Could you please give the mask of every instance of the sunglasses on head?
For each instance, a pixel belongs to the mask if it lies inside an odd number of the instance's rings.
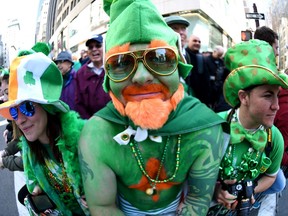
[[[18,108],[20,112],[24,115],[28,117],[32,117],[35,113],[35,107],[33,103],[29,101],[26,101],[24,102],[18,106],[16,107],[11,107],[9,110],[11,117],[15,120],[19,119],[18,118]]]
[[[138,66],[138,61],[141,60],[147,69],[157,75],[166,76],[170,75],[176,71],[178,64],[178,60],[176,52],[172,48],[164,47],[159,48],[154,48],[146,50],[141,50],[133,52],[126,52],[112,55],[107,58],[105,64],[105,70],[107,75],[112,81],[117,82],[121,82],[125,80],[135,72]]]
[[[95,43],[97,44],[90,45],[89,44],[88,49],[91,50],[96,47],[97,48],[101,48],[102,46],[102,44],[100,43]]]

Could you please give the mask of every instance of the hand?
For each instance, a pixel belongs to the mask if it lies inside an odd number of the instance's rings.
[[[84,207],[88,208],[88,205],[87,204],[85,195],[82,195],[81,198],[81,202]]]
[[[38,195],[42,193],[42,190],[39,185],[36,185],[33,190],[32,195]]]
[[[237,198],[238,197],[234,195],[229,193],[227,190],[222,189],[222,185],[220,182],[216,184],[215,189],[214,195],[218,203],[220,203],[228,209],[235,209],[238,203]],[[236,183],[236,179],[234,180],[225,180],[224,183],[230,185],[228,184],[232,184]]]
[[[4,137],[6,144],[7,142],[7,136],[9,131],[6,129],[5,129],[3,133],[3,139]]]

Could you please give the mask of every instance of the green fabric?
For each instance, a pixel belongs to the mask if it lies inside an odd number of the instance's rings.
[[[181,102],[178,105],[175,111],[170,114],[169,118],[166,123],[161,129],[149,131],[149,135],[155,135],[162,136],[175,135],[187,133],[196,131],[210,127],[221,123],[225,131],[227,131],[227,126],[226,122],[205,105],[201,103],[198,99],[190,96],[185,96]],[[132,127],[136,128],[132,121],[127,118],[120,115],[111,102],[109,102],[106,107],[97,112],[95,115],[116,123],[119,124],[129,126],[127,125],[132,125]]]
[[[74,61],[74,62],[73,66],[72,66],[75,71],[77,72],[82,66],[80,62],[78,61]]]
[[[5,68],[1,70],[1,76],[0,74],[1,77],[7,74],[8,76],[9,74],[9,69]]]
[[[44,42],[37,42],[31,49],[35,51],[36,52],[41,52],[47,56],[49,55],[51,48],[49,44]]]
[[[57,66],[52,61],[51,63],[45,70],[41,77],[39,77],[41,81],[41,85],[44,99],[45,99],[49,102],[47,103],[51,102],[58,101],[61,95],[63,82],[63,78],[61,73],[59,73],[59,70]],[[68,109],[69,109],[67,105],[66,105]],[[52,90],[53,88],[53,92]]]
[[[267,134],[265,130],[260,130],[260,129],[255,132],[250,132],[244,129],[239,123],[240,122],[231,122],[230,126],[231,128],[231,138],[230,143],[232,144],[236,144],[240,143],[245,139],[250,142],[253,148],[257,150],[263,151],[267,142]]]
[[[106,51],[107,51],[116,46],[122,45],[128,43],[128,42],[132,44],[137,43],[150,43],[150,41],[157,39],[162,40],[166,42],[171,46],[176,47],[176,43],[178,39],[177,33],[176,33],[167,25],[162,16],[154,5],[150,0],[114,0],[110,8],[110,25],[106,37]]]
[[[238,91],[254,85],[261,85],[265,84],[274,85],[272,84],[278,85],[284,88],[288,88],[288,76],[284,73],[280,73],[277,68],[276,62],[275,55],[271,46],[267,42],[259,40],[248,40],[250,41],[240,43],[228,49],[226,53],[224,58],[226,67],[231,71],[225,80],[223,88],[225,100],[233,107],[237,106],[240,102],[238,96]]]
[[[272,150],[269,155],[269,157],[272,163],[271,164],[265,172],[266,174],[271,175],[275,175],[278,171],[280,168],[284,150],[284,141],[281,133],[278,128],[273,125],[271,128],[272,132]],[[247,152],[248,148],[251,147],[251,143],[247,139],[243,139],[242,142],[236,144],[236,148],[234,157],[236,158],[234,160],[235,166],[237,166],[241,163],[243,154]],[[228,115],[230,112],[230,110],[226,111],[216,113],[224,119],[227,119]],[[261,149],[263,153],[262,157],[258,157],[258,163],[262,158],[266,157],[265,150]],[[221,163],[222,167],[226,167],[223,165],[224,159],[224,157]],[[233,129],[231,129],[231,136],[233,136]],[[261,169],[259,162],[259,166],[258,165],[257,169]],[[258,170],[258,175],[260,172],[260,170]],[[226,151],[227,153],[228,151],[228,147]],[[267,144],[267,140],[266,138],[266,142]]]
[[[113,48],[127,43],[134,44],[149,43],[153,40],[161,40],[167,42],[167,44],[178,49],[179,53],[181,52],[178,46],[178,34],[168,26],[162,16],[153,3],[149,0],[113,0],[115,1],[107,0],[103,0],[104,4],[104,9],[110,17],[110,25],[106,35],[105,44],[105,50],[106,52]],[[178,69],[180,77],[186,78],[190,72],[193,66],[183,63],[180,55],[178,56],[179,62]],[[109,89],[109,79],[106,75],[102,86],[107,93]]]
[[[86,121],[79,118],[79,116],[75,111],[71,111],[67,113],[61,113],[60,115],[63,132],[62,136],[58,139],[57,145],[62,155],[64,166],[68,177],[73,188],[74,194],[79,204],[79,211],[81,206],[86,215],[89,215],[89,211],[85,207],[81,205],[80,197],[84,194],[83,189],[82,180],[78,158],[78,140],[80,136],[80,133]],[[26,178],[26,184],[30,193],[31,193],[36,185],[39,185],[49,196],[53,200],[57,206],[57,209],[62,212],[63,215],[67,216],[72,215],[71,211],[65,207],[64,203],[60,200],[59,196],[56,191],[49,183],[45,175],[43,166],[37,162],[35,156],[31,151],[25,138],[23,136],[19,145],[22,149],[22,154],[24,167],[24,171]]]
[[[7,119],[11,119],[12,118],[9,112],[9,107],[16,106],[24,101],[30,101],[38,103],[47,106],[47,111],[51,113],[62,112],[67,112],[70,110],[67,104],[60,100],[62,90],[63,78],[56,64],[48,57],[41,52],[37,53],[34,52],[14,59],[10,67],[9,92],[9,100],[4,103],[0,104],[0,115]]]

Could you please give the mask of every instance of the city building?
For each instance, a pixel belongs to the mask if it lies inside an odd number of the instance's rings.
[[[212,50],[215,45],[221,45],[226,49],[232,45],[241,41],[241,32],[246,31],[251,31],[252,35],[259,20],[247,19],[247,13],[255,12],[252,6],[256,0],[212,0],[195,0],[191,1],[183,0],[152,0],[164,17],[171,15],[179,15],[184,17],[191,22],[187,30],[188,37],[192,34],[199,36],[201,40],[201,52]],[[72,53],[74,57],[80,57],[80,51],[85,48],[85,42],[92,34],[102,34],[105,38],[105,34],[109,26],[109,18],[103,9],[103,1],[93,0],[39,0],[38,14],[35,37],[35,42],[39,41],[48,42],[51,46],[52,50],[49,57],[53,58],[62,51],[66,50]],[[9,23],[7,32],[2,38],[2,57],[9,66],[9,60],[22,47],[14,36],[20,33],[16,33],[16,27],[20,28],[20,23],[16,21]],[[282,32],[286,34],[283,30],[286,24],[283,24],[279,40],[281,47],[279,60],[281,66],[287,66],[286,59],[287,45],[287,40],[282,41]],[[265,13],[265,20],[260,20],[260,25],[274,26],[275,22],[271,16],[276,12],[271,10],[269,14],[260,7],[259,13]],[[279,33],[280,21],[279,20],[276,33]],[[281,1],[279,0],[272,0],[275,2]],[[268,7],[266,0],[265,7]]]
[[[214,47],[214,45],[221,45],[227,48],[232,44],[241,40],[240,31],[246,28],[245,23],[245,13],[243,5],[243,1],[232,0],[228,1],[218,0],[211,1],[207,0],[196,0],[192,1],[180,0],[176,1],[172,0],[152,0],[164,17],[171,15],[179,15],[184,17],[189,20],[191,24],[188,29],[188,36],[195,34],[201,38],[202,44],[201,51],[206,51]],[[80,50],[85,47],[85,42],[91,35],[96,33],[105,35],[108,27],[109,19],[103,9],[103,1],[83,0],[50,0],[48,14],[46,34],[46,39],[52,46],[55,53],[65,50],[71,51],[75,55],[79,55]]]

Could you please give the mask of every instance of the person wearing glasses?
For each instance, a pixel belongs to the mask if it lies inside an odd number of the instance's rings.
[[[61,73],[54,62],[48,57],[40,52],[38,53],[27,51],[15,58],[10,67],[10,75],[8,91],[9,95],[9,99],[0,105],[0,115],[5,118],[13,121],[15,127],[14,136],[20,140],[18,145],[21,147],[24,172],[26,179],[26,185],[30,194],[37,197],[45,193],[54,203],[57,207],[52,211],[61,215],[89,215],[89,211],[85,201],[83,187],[79,167],[77,146],[80,133],[85,122],[75,111],[70,111],[69,106],[59,99],[61,94],[63,81]],[[29,201],[25,198],[24,202],[31,215],[34,210],[42,207],[35,203],[36,209]]]
[[[79,144],[80,163],[85,193],[91,215],[175,215],[178,210],[180,215],[206,215],[209,206],[217,176],[222,153],[224,149],[223,127],[225,121],[198,100],[186,94],[179,77],[185,77],[190,71],[191,65],[185,64],[178,41],[180,37],[165,22],[163,18],[151,1],[147,0],[128,0],[124,1],[105,1],[104,7],[110,15],[110,26],[107,32],[105,46],[105,78],[103,87],[110,95],[113,100],[87,121],[81,133]]]
[[[103,64],[103,37],[100,35],[94,35],[86,41],[86,45],[88,50],[88,55],[90,60],[81,67],[77,72],[75,78],[76,82],[75,97],[75,110],[79,113],[81,117],[85,119],[89,119],[93,114],[102,108],[111,100],[108,94],[104,91],[102,86],[105,74]]]

